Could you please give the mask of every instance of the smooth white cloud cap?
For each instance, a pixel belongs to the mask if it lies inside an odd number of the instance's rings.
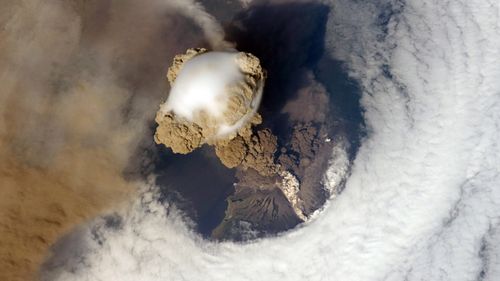
[[[166,103],[162,108],[162,112],[172,112],[181,117],[194,122],[195,113],[203,111],[215,118],[221,118],[227,108],[230,95],[239,94],[234,91],[228,91],[229,87],[237,85],[245,81],[245,76],[241,71],[237,60],[238,52],[208,52],[195,57],[185,63],[177,76],[172,88],[168,99]],[[260,102],[262,91],[262,86],[254,96],[254,100],[248,102],[248,106],[253,109],[234,124],[220,123],[219,135],[230,133],[240,128],[255,112]]]

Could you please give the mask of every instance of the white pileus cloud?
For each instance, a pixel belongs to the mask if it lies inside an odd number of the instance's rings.
[[[362,85],[364,114],[369,133],[358,152],[344,190],[317,218],[305,225],[278,237],[259,240],[247,244],[213,243],[201,240],[191,233],[177,212],[165,210],[152,201],[135,204],[125,216],[121,228],[104,232],[102,246],[92,240],[80,266],[74,271],[62,265],[52,272],[52,280],[355,280],[500,280],[500,264],[500,129],[500,4],[496,1],[431,1],[427,0],[393,1],[338,1],[324,1],[332,6],[327,35],[333,56],[346,62],[352,75]]]
[[[241,87],[246,84],[245,75],[240,68],[238,56],[242,54],[234,51],[230,51],[222,52],[218,51],[204,53],[196,56],[185,63],[180,70],[178,75],[174,81],[166,103],[162,105],[161,111],[165,113],[172,111],[178,116],[196,123],[196,114],[203,112],[220,121],[217,137],[224,136],[235,132],[248,122],[255,115],[262,96],[264,81],[258,81],[259,85],[251,99],[245,97],[245,92]],[[248,109],[248,112],[244,114],[234,123],[227,122],[223,123],[226,118],[222,115],[227,114],[230,104],[230,100],[232,96],[238,96]],[[238,88],[241,90],[234,90]]]
[[[209,114],[218,117],[224,112],[228,99],[224,94],[228,91],[228,87],[242,81],[244,77],[240,70],[236,58],[239,53],[211,52],[197,56],[185,63],[175,81],[173,85],[166,104],[165,103],[164,111],[173,111],[178,115],[192,121],[195,112],[202,110]]]

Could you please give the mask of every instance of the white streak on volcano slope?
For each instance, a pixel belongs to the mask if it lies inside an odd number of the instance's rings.
[[[387,37],[374,23],[385,5],[361,2],[335,1],[329,24],[330,39],[336,44],[332,54],[348,62],[353,76],[361,81],[364,92],[362,100],[366,121],[371,133],[360,148],[345,190],[318,218],[304,227],[277,238],[263,240],[246,245],[228,243],[216,244],[204,242],[190,234],[174,211],[165,216],[161,210],[147,212],[139,204],[129,211],[122,229],[106,233],[106,242],[101,246],[90,243],[91,250],[75,274],[67,266],[58,280],[472,280],[499,280],[500,254],[499,216],[500,212],[500,147],[500,48],[499,1],[426,1],[416,0],[407,2],[390,20]],[[385,63],[392,76],[384,75],[382,67]]]

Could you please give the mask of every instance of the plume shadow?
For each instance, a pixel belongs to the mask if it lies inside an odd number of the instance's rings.
[[[307,73],[313,73],[316,80],[324,85],[328,93],[332,116],[329,116],[334,134],[350,139],[351,158],[354,158],[362,133],[363,123],[362,110],[359,104],[359,88],[354,81],[350,80],[341,63],[330,58],[325,52],[325,35],[330,7],[326,5],[317,3],[296,2],[276,4],[269,1],[259,1],[247,8],[241,10],[235,14],[231,21],[227,15],[222,19],[225,23],[226,40],[234,43],[239,51],[249,52],[257,56],[268,73],[262,103],[259,110],[265,122],[260,126],[270,128],[277,135],[280,142],[287,142],[292,128],[289,117],[281,111],[286,104],[297,97],[298,90],[308,86]],[[226,200],[234,191],[232,184],[235,180],[234,171],[225,169],[215,156],[211,148],[205,147],[188,155],[177,156],[162,146],[152,145],[149,149],[154,159],[143,174],[153,173],[158,174],[157,184],[161,187],[163,199],[176,204],[194,221],[196,230],[206,238],[210,238],[213,229],[222,221],[227,204]],[[153,133],[156,125],[152,125],[151,129]],[[210,5],[206,8],[210,11]]]

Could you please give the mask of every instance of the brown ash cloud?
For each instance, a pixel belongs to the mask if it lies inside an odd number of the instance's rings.
[[[129,159],[143,143],[149,132],[148,124],[154,117],[149,109],[156,107],[166,87],[163,78],[167,65],[176,53],[190,45],[208,46],[220,43],[220,38],[215,38],[219,31],[209,16],[191,2],[167,3],[163,1],[150,1],[146,4],[140,1],[59,1],[22,1],[0,0],[0,80],[2,87],[0,92],[0,183],[2,194],[0,201],[0,280],[29,280],[35,278],[38,267],[46,256],[50,256],[48,249],[59,238],[77,225],[105,211],[118,208],[135,190],[132,183],[123,177],[125,168],[130,169]],[[189,19],[194,13],[199,15],[196,21]],[[205,41],[205,35],[214,35]]]

